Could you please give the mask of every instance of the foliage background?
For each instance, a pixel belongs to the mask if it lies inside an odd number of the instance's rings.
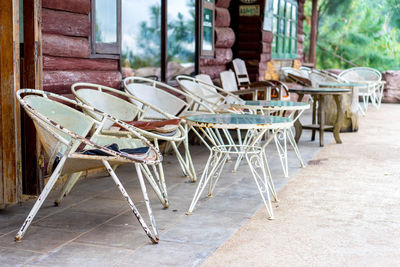
[[[381,71],[386,70],[400,70],[400,0],[319,0],[319,13],[318,36],[316,53],[317,61],[317,68],[327,69],[332,68],[346,69],[355,66],[367,66],[375,68]],[[309,39],[312,5],[311,1],[306,1],[305,9],[306,21],[304,25],[305,39],[305,53],[308,53],[309,47]],[[352,62],[354,65],[347,62],[345,60]]]

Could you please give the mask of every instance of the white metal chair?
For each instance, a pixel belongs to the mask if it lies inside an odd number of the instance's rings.
[[[187,111],[197,102],[191,96],[180,90],[164,83],[139,77],[127,77],[123,82],[128,100],[135,104],[143,110],[139,118],[141,120],[149,120],[170,118],[178,118],[186,115]],[[168,141],[174,150],[183,171],[185,175],[189,176],[192,182],[196,182],[196,174],[190,154],[187,134],[189,130],[185,124],[185,128],[180,127],[180,130],[185,130],[181,136],[171,137],[161,137],[158,139]],[[183,143],[185,151],[185,161],[178,151],[178,146]]]
[[[18,242],[21,239],[56,182],[62,174],[74,173],[94,168],[105,167],[111,176],[132,210],[147,235],[153,243],[158,243],[158,233],[141,170],[140,164],[152,165],[161,162],[162,156],[156,148],[145,138],[137,132],[135,128],[111,116],[97,111],[105,119],[100,122],[68,106],[64,103],[94,112],[95,110],[88,106],[58,95],[40,90],[22,89],[17,92],[17,99],[27,113],[33,120],[44,150],[49,156],[53,171],[47,183],[15,238]],[[121,183],[111,166],[125,163],[134,163],[150,220],[152,231],[147,225]],[[90,130],[96,126],[100,127],[105,120],[113,121],[136,138],[118,138],[110,136],[102,136],[94,133],[89,140]],[[118,144],[121,149],[111,149],[104,144]],[[78,149],[85,145],[84,152]],[[122,150],[127,147],[130,151]]]
[[[365,111],[367,110],[369,101],[379,110],[382,101],[385,82],[382,81],[382,77],[381,73],[377,70],[372,68],[366,67],[355,67],[343,71],[339,74],[338,78],[346,82],[359,83],[364,83],[368,85],[367,89],[363,90],[359,93],[363,98],[364,107]]]
[[[72,92],[79,101],[94,108],[126,122],[135,126],[137,132],[153,142],[158,149],[159,143],[164,141],[171,145],[175,153],[184,174],[189,176],[193,182],[196,178],[195,173],[189,150],[187,145],[185,145],[187,162],[182,156],[177,147],[181,142],[185,142],[187,135],[186,129],[179,123],[180,119],[153,106],[130,94],[115,89],[100,85],[84,83],[77,83],[72,86]],[[165,208],[169,206],[165,181],[165,175],[161,162],[158,166],[158,172],[153,165],[153,171],[156,176],[157,183],[152,185],[160,200]],[[107,135],[119,136],[129,134],[125,131],[121,131],[117,128],[113,127],[113,123],[111,121],[102,128],[101,133]],[[158,120],[154,121],[146,121],[147,113],[151,112],[158,115]],[[146,176],[152,177],[151,171],[144,165],[143,170]],[[98,115],[89,111],[84,111],[96,119]],[[141,108],[131,102],[140,103]],[[150,125],[157,125],[158,123],[162,127],[153,127]],[[160,120],[162,116],[164,120]],[[149,180],[154,181],[154,178]]]

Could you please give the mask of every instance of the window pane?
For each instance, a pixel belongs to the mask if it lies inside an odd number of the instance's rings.
[[[284,16],[285,12],[284,14],[285,10],[285,0],[281,0],[280,2],[280,6],[279,11],[280,16]]]
[[[117,1],[103,0],[95,0],[95,9],[96,15],[95,13],[96,23],[96,42],[103,43],[117,43]]]
[[[279,32],[279,34],[284,35],[285,27],[285,21],[284,19],[280,19]]]
[[[287,21],[286,19],[286,28],[285,35],[288,37],[290,37],[290,32],[291,24],[288,19]]]
[[[293,6],[292,11],[292,17],[290,17],[294,20],[297,20],[297,8],[294,4]]]
[[[212,29],[213,17],[213,11],[205,8],[204,10],[203,21],[203,35],[202,50],[205,50],[212,51],[213,45],[212,47],[213,33]]]
[[[161,0],[134,1],[128,0],[122,0],[122,65],[126,68],[131,68],[137,76],[160,75],[161,47]],[[142,69],[145,67],[156,67],[156,69],[146,69]]]
[[[290,40],[289,38],[285,38],[285,46],[284,51],[286,54],[290,53]]]
[[[278,14],[278,8],[279,0],[274,0],[273,7],[273,12],[274,14]]]
[[[297,53],[296,48],[296,40],[294,39],[290,39],[292,40],[291,49],[291,53],[295,55],[296,55],[296,51]]]
[[[292,25],[291,36],[294,38],[298,37],[296,35],[297,28],[296,30],[297,27],[297,24],[296,23],[292,23]]]
[[[291,10],[292,4],[289,2],[287,2],[286,5],[286,16],[285,14],[286,18],[290,18],[291,14]]]
[[[273,19],[273,29],[272,27],[274,35],[276,33],[277,33],[278,24],[277,26],[278,22],[278,20],[275,16]]]
[[[168,73],[174,76],[180,74],[190,74],[194,72],[195,50],[195,1],[191,0],[168,0],[168,44]]]

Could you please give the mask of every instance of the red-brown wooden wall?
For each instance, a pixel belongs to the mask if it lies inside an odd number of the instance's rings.
[[[116,88],[120,87],[122,77],[119,68],[119,60],[113,59],[98,59],[91,58],[91,51],[89,38],[90,34],[90,19],[89,15],[91,2],[90,0],[42,0],[42,30],[43,52],[43,86],[44,90],[62,94],[71,94],[70,88],[73,83],[78,82],[90,82],[97,83]]]

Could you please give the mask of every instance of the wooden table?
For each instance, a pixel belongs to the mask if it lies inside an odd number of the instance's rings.
[[[312,136],[311,140],[314,141],[315,139],[315,134],[316,130],[319,130],[320,146],[324,146],[324,138],[323,138],[325,130],[333,130],[333,133],[336,143],[342,144],[339,134],[343,118],[343,111],[341,101],[342,100],[341,96],[345,94],[351,93],[351,89],[339,88],[305,88],[299,89],[291,88],[289,92],[299,94],[298,101],[301,102],[305,94],[308,94],[312,96],[314,100],[313,108],[312,121],[312,125],[302,125],[299,120],[295,121],[296,134],[295,137],[296,143],[299,140],[303,129],[312,130]],[[334,99],[336,104],[337,110],[337,116],[336,121],[334,125],[325,125],[325,102],[324,100],[326,95],[331,95]],[[318,102],[318,121],[317,118],[317,104]]]

